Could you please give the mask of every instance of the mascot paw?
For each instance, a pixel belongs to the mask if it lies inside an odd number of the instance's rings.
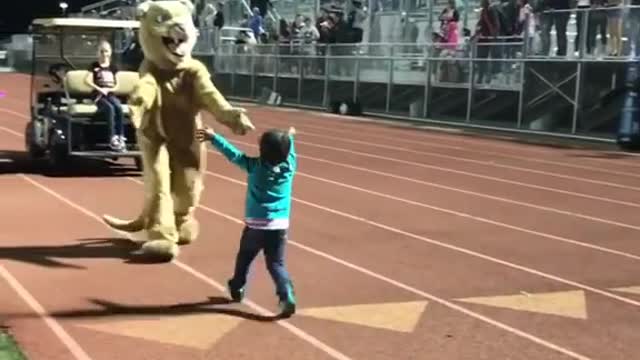
[[[160,262],[170,262],[179,255],[179,248],[177,244],[167,240],[153,240],[145,243],[138,251],[134,252],[134,255],[141,256],[149,260],[152,260]]]
[[[132,233],[142,231],[144,228],[144,221],[140,218],[132,220],[124,220],[113,217],[109,215],[103,215],[102,220],[109,226],[114,229],[119,231]]]
[[[178,245],[186,245],[191,243],[195,241],[199,234],[199,224],[197,220],[192,219],[183,223],[178,226],[179,236]]]
[[[246,114],[246,110],[242,108],[233,108],[227,111],[226,117],[229,123],[233,125],[231,127],[234,134],[239,135],[244,135],[251,131],[255,130],[255,128]]]

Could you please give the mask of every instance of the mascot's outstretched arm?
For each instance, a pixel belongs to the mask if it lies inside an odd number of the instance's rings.
[[[131,121],[136,130],[140,129],[144,121],[149,121],[148,114],[156,99],[158,86],[155,79],[151,74],[146,71],[146,64],[144,61],[140,70],[141,78],[133,91],[129,97],[128,105],[131,115]],[[111,227],[117,230],[125,232],[138,232],[144,230],[146,225],[149,207],[149,202],[146,198],[142,210],[138,217],[131,220],[124,220],[108,215],[103,215],[103,221]]]
[[[231,129],[235,134],[244,135],[255,128],[247,116],[245,109],[233,107],[224,97],[215,86],[211,80],[210,74],[206,67],[199,62],[196,66],[196,75],[194,83],[195,87],[195,93],[202,107],[214,115],[217,121]]]

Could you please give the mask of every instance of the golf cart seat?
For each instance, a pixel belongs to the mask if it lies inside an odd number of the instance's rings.
[[[79,116],[82,117],[93,117],[98,111],[98,107],[90,97],[94,89],[85,83],[85,78],[91,74],[88,70],[73,70],[67,72],[64,79],[64,88],[68,105],[65,109],[61,109],[73,117]],[[117,84],[114,92],[117,96],[126,98],[133,90],[139,78],[138,72],[129,71],[120,71],[116,73]],[[122,107],[124,115],[129,115],[129,107],[123,102]]]

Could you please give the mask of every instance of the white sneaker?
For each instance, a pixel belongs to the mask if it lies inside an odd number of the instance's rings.
[[[127,138],[120,134],[119,139],[121,151],[127,151],[126,142]]]
[[[116,150],[116,151],[121,148],[120,138],[117,136],[115,135],[111,137],[111,140],[109,146],[112,150]]]

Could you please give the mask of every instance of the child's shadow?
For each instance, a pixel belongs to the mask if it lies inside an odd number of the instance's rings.
[[[260,322],[272,322],[280,319],[280,315],[269,316],[257,314],[230,308],[216,307],[216,305],[225,305],[234,303],[230,299],[223,297],[209,297],[207,301],[188,303],[183,303],[172,305],[130,305],[99,299],[89,299],[90,302],[101,307],[98,309],[91,309],[75,310],[56,312],[49,314],[55,318],[62,318],[103,317],[121,315],[150,316],[155,316],[160,315],[164,316],[206,313],[222,314]]]

